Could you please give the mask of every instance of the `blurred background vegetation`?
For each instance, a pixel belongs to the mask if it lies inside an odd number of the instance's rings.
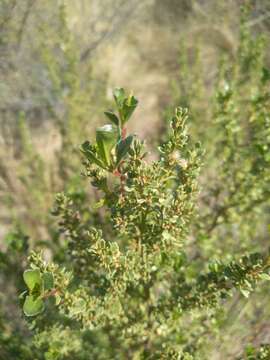
[[[228,196],[224,189],[230,183],[225,169],[222,176],[218,150],[217,143],[225,140],[220,137],[219,126],[213,125],[217,112],[215,105],[216,93],[223,71],[236,72],[238,81],[237,116],[244,122],[248,104],[247,97],[252,85],[256,86],[259,66],[270,66],[270,0],[140,0],[0,0],[0,245],[2,259],[2,274],[0,281],[0,324],[4,329],[3,342],[14,332],[26,333],[16,302],[16,289],[21,287],[20,279],[28,249],[35,245],[45,249],[49,258],[61,240],[55,231],[55,220],[50,213],[56,192],[67,191],[79,198],[88,199],[90,203],[98,200],[98,195],[94,193],[80,174],[81,168],[78,147],[85,140],[92,137],[93,129],[104,122],[103,110],[111,107],[113,87],[120,86],[132,90],[141,102],[131,129],[147,140],[149,150],[166,138],[166,127],[169,115],[177,104],[190,109],[190,129],[195,139],[201,142],[206,151],[205,166],[201,176],[200,216],[204,216],[208,231],[207,243],[204,228],[201,239],[191,240],[190,250],[191,258],[222,257],[226,252],[240,254],[245,250],[267,248],[269,209],[268,192],[258,177],[257,185],[263,190],[258,205],[264,205],[254,211],[247,208],[226,214],[227,228],[218,229],[219,212],[214,220],[203,205],[215,192]],[[237,297],[229,306],[229,317],[225,319],[221,313],[219,318],[225,329],[221,337],[212,335],[211,359],[234,359],[240,354],[244,344],[251,343],[257,345],[269,341],[270,327],[267,288],[262,289],[246,304]],[[242,73],[241,57],[247,51],[249,62],[246,73]],[[1,310],[4,317],[17,319],[12,326],[1,325]],[[223,189],[218,189],[214,185],[223,181]],[[245,16],[241,8],[244,4],[248,5]],[[14,337],[13,350],[18,345]],[[12,282],[7,282],[8,276],[13,278]],[[9,306],[11,313],[5,311]],[[10,266],[14,271],[10,275]]]

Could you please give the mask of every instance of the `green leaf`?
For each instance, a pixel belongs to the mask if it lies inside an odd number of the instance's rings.
[[[108,111],[104,112],[104,113],[112,123],[116,125],[117,126],[119,126],[119,120],[117,116],[112,112],[111,111]]]
[[[33,316],[37,315],[43,311],[44,311],[44,302],[39,298],[35,298],[34,296],[30,295],[26,297],[23,308],[24,314],[27,316]]]
[[[103,163],[103,162],[99,160],[95,154],[91,149],[91,146],[89,141],[85,141],[81,146],[81,151],[91,163],[93,163],[103,168],[104,169],[106,169],[106,167]]]
[[[54,286],[54,281],[53,274],[49,272],[47,272],[43,274],[42,277],[44,284],[44,289],[45,291],[48,290],[52,289]]]
[[[116,103],[118,107],[118,108],[122,108],[123,103],[125,99],[125,90],[122,88],[117,88],[113,91],[113,95]]]
[[[136,108],[138,103],[138,100],[133,96],[129,96],[129,97],[125,99],[122,109],[121,113],[122,115],[122,125],[124,125],[129,119]]]
[[[270,279],[270,275],[266,273],[263,273],[259,275],[260,279],[269,281]]]
[[[104,163],[108,166],[112,165],[111,164],[111,152],[113,148],[116,144],[118,139],[118,132],[116,128],[109,124],[102,127],[101,127],[96,130],[96,140],[98,148],[98,152],[100,157]]]
[[[125,92],[123,88],[116,88],[113,93],[118,109],[120,115],[121,125],[121,129],[124,125],[129,119],[136,108],[138,103],[138,100],[132,95],[126,96]],[[112,121],[111,117],[110,120]]]
[[[128,137],[123,140],[120,140],[118,143],[116,148],[117,164],[121,161],[128,152],[131,146],[133,140],[133,136],[131,135],[128,136]]]
[[[103,198],[101,199],[93,205],[93,209],[98,209],[104,206],[106,200],[104,199],[106,198]]]
[[[37,268],[36,270],[26,270],[23,275],[24,280],[30,292],[31,292],[35,289],[39,289],[40,290],[42,285],[42,281],[41,277],[40,272]]]
[[[248,298],[250,294],[250,291],[246,289],[240,288],[240,291],[244,297]]]
[[[55,305],[59,305],[61,302],[61,296],[60,295],[56,295],[55,298]]]

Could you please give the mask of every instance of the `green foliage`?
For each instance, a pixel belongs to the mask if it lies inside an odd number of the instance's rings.
[[[42,287],[42,281],[41,276],[39,270],[26,270],[24,273],[23,278],[24,276],[24,280],[30,292],[34,291],[40,292],[40,290]]]
[[[118,119],[118,124],[122,130],[126,123],[129,119],[136,108],[136,107],[138,103],[137,99],[132,95],[130,95],[127,97],[123,88],[119,88],[114,90],[114,98],[118,109],[120,122]]]
[[[66,1],[41,1],[35,5],[33,0],[23,0],[19,2],[15,0],[9,5],[1,1],[0,31],[3,38],[7,37],[5,44],[0,43],[0,50],[8,75],[2,79],[3,85],[1,89],[1,111],[0,193],[8,225],[21,222],[29,235],[41,242],[51,238],[54,224],[50,214],[54,193],[65,190],[72,191],[76,188],[82,188],[83,180],[77,170],[80,165],[80,155],[76,148],[92,131],[96,124],[94,113],[99,106],[101,95],[103,104],[105,81],[100,77],[99,82],[93,79],[93,64],[89,61],[82,63],[80,57],[80,48],[69,26],[68,11]],[[25,23],[21,30],[24,35],[19,50],[16,41],[19,36],[21,16],[25,11]],[[19,78],[14,80],[13,73]]]
[[[44,262],[40,254],[32,252],[29,262],[33,270],[25,270],[24,279],[29,291],[24,304],[24,313],[29,316],[39,315],[33,322],[35,330],[34,346],[46,353],[46,359],[107,359],[111,358],[126,359],[190,359],[205,358],[203,344],[199,342],[200,326],[195,323],[188,329],[190,321],[203,318],[208,313],[215,320],[218,309],[238,291],[247,298],[259,282],[269,279],[270,255],[257,253],[248,254],[227,263],[221,260],[208,262],[208,271],[198,270],[199,261],[190,264],[187,251],[189,230],[194,224],[198,235],[202,234],[205,224],[198,226],[201,217],[195,216],[195,206],[198,196],[198,176],[203,154],[200,144],[192,142],[187,129],[188,114],[186,109],[177,108],[171,120],[167,139],[158,149],[159,159],[148,162],[143,143],[136,139],[129,141],[121,161],[117,161],[120,143],[130,138],[123,135],[120,121],[115,129],[109,124],[97,130],[96,144],[84,143],[81,149],[84,156],[85,176],[90,178],[93,187],[99,191],[100,199],[95,207],[108,209],[103,221],[90,225],[88,218],[84,217],[81,206],[70,195],[58,194],[54,214],[60,217],[60,231],[65,234],[67,243],[67,257],[62,265]],[[43,313],[43,301],[48,297],[55,300]],[[115,96],[116,106],[125,102],[121,96],[125,93],[121,91]],[[219,94],[219,105],[230,98],[227,92]],[[73,338],[72,345],[63,335]],[[45,284],[50,276],[48,289]],[[46,314],[52,317],[46,322]],[[96,349],[89,353],[91,345]]]
[[[33,295],[27,295],[24,303],[23,310],[25,315],[28,316],[33,316],[37,315],[43,311],[44,309],[44,305],[42,299],[39,298]]]
[[[23,309],[26,316],[34,316],[44,311],[44,302],[43,300],[52,294],[55,295],[55,292],[51,292],[54,285],[54,281],[52,273],[46,272],[41,275],[39,269],[34,269],[32,270],[26,270],[23,276],[26,284],[28,288],[28,294],[25,298]],[[21,296],[22,297],[26,296],[24,292]]]
[[[125,156],[128,152],[131,146],[133,139],[132,135],[126,137],[124,127],[137,105],[138,101],[131,95],[127,97],[123,88],[114,90],[114,97],[119,113],[119,117],[112,112],[105,112],[105,114],[115,126],[108,124],[101,127],[96,130],[96,144],[92,146],[88,140],[82,145],[81,149],[89,161],[94,163],[104,169],[112,172],[116,170]]]
[[[136,136],[127,134],[127,125],[138,103],[137,99],[120,88],[113,92],[116,111],[106,111],[105,116],[112,124],[97,128],[95,140],[84,142],[78,152],[76,146],[91,135],[93,109],[100,109],[98,88],[93,84],[90,63],[82,64],[80,50],[67,22],[65,4],[43,1],[44,16],[38,17],[37,35],[34,49],[47,92],[41,96],[44,111],[50,115],[61,138],[60,148],[54,154],[54,166],[46,162],[35,148],[27,121],[32,117],[27,111],[17,112],[19,148],[14,152],[19,158],[18,177],[27,211],[20,215],[10,190],[3,199],[11,206],[15,227],[4,239],[0,253],[0,359],[78,360],[106,359],[269,359],[268,337],[263,334],[264,326],[268,331],[269,303],[270,256],[266,246],[268,240],[270,160],[269,119],[269,71],[265,61],[266,41],[261,37],[253,37],[243,16],[238,48],[233,53],[223,53],[216,73],[205,78],[202,70],[203,48],[192,52],[192,62],[188,46],[181,45],[180,73],[173,85],[176,110],[170,114],[159,146],[149,155],[144,144]],[[52,193],[65,190],[57,195],[52,214],[47,211],[51,203]],[[84,177],[80,176],[79,154],[83,157]],[[54,11],[52,24],[47,17],[46,6]],[[87,193],[85,183],[88,179],[91,183],[91,197]],[[3,172],[6,182],[14,178]],[[30,245],[27,232],[35,236]],[[34,243],[35,251],[29,252]]]
[[[257,349],[252,346],[248,346],[246,350],[246,353],[243,359],[252,360],[265,360],[269,359],[270,355],[270,350],[269,345],[262,345]]]
[[[220,58],[217,74],[209,87],[209,77],[203,73],[203,47],[198,43],[195,47],[192,60],[188,58],[189,52],[184,50],[181,53],[181,63],[180,74],[173,84],[173,94],[176,104],[187,106],[191,109],[190,131],[195,139],[200,140],[205,149],[204,162],[199,180],[201,189],[197,221],[193,223],[187,251],[194,264],[192,273],[206,267],[207,259],[224,262],[233,260],[235,256],[242,257],[242,253],[249,253],[265,249],[268,240],[269,208],[269,121],[270,100],[268,71],[266,66],[267,44],[263,36],[253,36],[245,14],[241,23],[239,43],[233,58],[227,53]],[[211,357],[234,358],[232,354],[242,353],[241,348],[251,339],[256,343],[265,339],[263,333],[257,335],[260,340],[255,340],[254,327],[262,328],[270,309],[264,300],[268,295],[268,286],[263,286],[261,292],[256,294],[245,306],[242,297],[235,297],[224,306],[224,315],[220,311],[215,314],[215,324],[205,324],[205,331],[208,335],[208,339],[203,341],[202,349],[208,346],[205,358]],[[194,342],[199,346],[202,341],[196,333]],[[250,291],[246,288],[239,288],[246,297]],[[233,349],[229,345],[233,337],[237,339]],[[263,309],[259,317],[253,315]]]

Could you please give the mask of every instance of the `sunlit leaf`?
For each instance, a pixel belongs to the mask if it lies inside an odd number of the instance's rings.
[[[96,132],[96,140],[98,148],[98,152],[100,157],[104,163],[108,166],[110,166],[111,162],[111,152],[113,148],[116,144],[119,136],[118,132],[116,128],[109,124],[104,126],[97,129]]]
[[[30,292],[31,292],[35,289],[39,288],[40,289],[42,284],[42,280],[41,278],[40,271],[37,269],[33,270],[28,270],[24,271],[23,277],[26,284]]]
[[[81,152],[83,153],[90,163],[93,163],[105,169],[106,167],[101,160],[99,160],[95,154],[91,149],[91,147],[89,141],[85,141],[81,146]]]
[[[39,298],[35,298],[34,296],[30,295],[26,297],[23,308],[24,314],[27,316],[33,316],[37,315],[43,311],[44,311],[44,304],[43,300]]]
[[[122,125],[124,125],[129,119],[136,108],[138,103],[138,101],[134,96],[130,96],[126,99],[125,99],[122,110]]]
[[[121,108],[123,104],[125,97],[125,92],[123,88],[116,88],[115,90],[114,88],[113,95],[115,100],[118,107]]]
[[[116,148],[117,164],[123,159],[128,152],[132,143],[133,139],[133,137],[134,136],[130,135],[128,137],[123,140],[119,141]]]

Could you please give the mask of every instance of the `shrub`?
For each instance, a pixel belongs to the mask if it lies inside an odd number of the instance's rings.
[[[210,320],[213,327],[218,318],[217,308],[225,306],[226,301],[238,290],[247,298],[259,281],[269,280],[270,256],[266,253],[250,253],[227,263],[211,259],[199,269],[200,262],[190,261],[186,250],[190,225],[194,224],[199,237],[208,224],[205,220],[201,225],[195,215],[198,195],[198,175],[201,164],[202,152],[200,144],[192,142],[187,130],[188,113],[186,109],[177,108],[171,120],[168,139],[159,148],[159,160],[149,162],[142,142],[132,135],[126,134],[126,124],[138,104],[133,95],[126,96],[124,89],[115,89],[114,96],[118,113],[110,112],[104,113],[113,124],[96,129],[96,143],[85,142],[81,148],[84,159],[85,174],[102,197],[93,207],[95,213],[97,208],[104,212],[102,220],[94,225],[89,225],[89,218],[84,216],[77,199],[67,194],[58,194],[53,214],[60,217],[60,230],[66,237],[65,260],[60,264],[45,262],[40,254],[33,252],[29,258],[29,269],[24,272],[24,280],[28,288],[22,295],[24,313],[29,319],[34,332],[34,346],[48,359],[140,359],[185,359],[208,358],[202,335],[208,331],[209,323],[203,319]],[[230,103],[230,90],[226,87],[218,95],[218,103],[222,110],[220,117],[226,120],[226,111]]]
[[[137,105],[135,97],[126,95],[122,88],[114,92],[118,114],[108,110],[105,115],[111,123],[96,130],[96,141],[82,143],[81,149],[85,178],[80,177],[78,155],[75,149],[88,123],[88,84],[81,88],[77,79],[82,76],[75,46],[65,26],[64,8],[60,7],[62,31],[51,48],[42,47],[43,63],[49,78],[53,96],[67,110],[58,123],[63,139],[57,158],[57,173],[61,176],[60,186],[46,187],[48,167],[33,148],[25,121],[25,115],[21,113],[19,134],[23,161],[20,179],[24,185],[28,218],[13,213],[17,226],[5,237],[0,256],[0,358],[9,359],[202,359],[265,359],[269,357],[268,331],[269,303],[268,299],[269,255],[266,247],[269,218],[269,71],[265,65],[265,40],[260,37],[253,38],[243,18],[238,50],[231,56],[224,56],[210,85],[202,76],[199,49],[193,68],[187,58],[181,58],[181,77],[174,81],[174,103],[190,110],[178,108],[170,116],[170,123],[154,156],[149,157],[142,142],[133,135],[128,135],[126,125]],[[64,74],[53,56],[55,45],[70,72]],[[47,211],[53,191],[65,187],[65,192],[57,195],[52,217]],[[24,229],[35,234],[35,251],[26,259],[32,246]],[[90,180],[94,196],[88,198],[84,183]],[[39,229],[42,222],[47,236],[39,237],[34,229]],[[57,107],[48,109],[57,117]],[[18,305],[17,293],[20,293],[21,311]],[[39,248],[46,248],[41,255]],[[71,91],[65,93],[66,85]],[[63,40],[66,46],[59,47]]]

